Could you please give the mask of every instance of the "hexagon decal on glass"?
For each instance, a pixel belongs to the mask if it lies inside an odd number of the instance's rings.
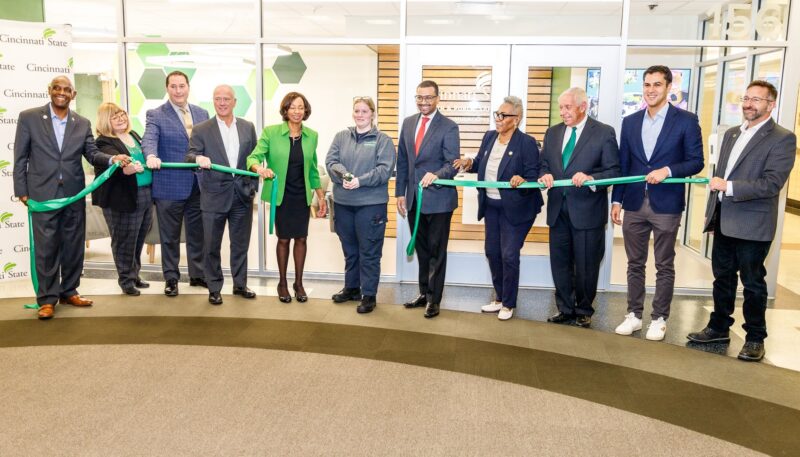
[[[147,66],[161,66],[157,64],[153,64],[148,62],[148,57],[155,56],[165,56],[169,55],[169,49],[165,44],[161,43],[143,43],[139,44],[136,50],[136,54],[140,57],[141,61]]]
[[[234,110],[234,115],[240,117],[244,117],[246,114],[252,103],[252,99],[247,90],[244,86],[238,85],[233,87],[234,92],[237,100],[235,109]]]
[[[165,79],[166,75],[162,69],[154,69],[150,68],[143,71],[142,75],[138,81],[138,85],[146,99],[154,99],[159,100],[163,98],[166,94]]]
[[[272,67],[279,81],[283,84],[294,84],[299,83],[307,67],[298,52],[294,52],[289,56],[281,56],[276,59]]]

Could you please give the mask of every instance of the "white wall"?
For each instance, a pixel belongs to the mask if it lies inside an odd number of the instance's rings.
[[[318,162],[322,165],[335,133],[353,124],[352,114],[352,99],[357,96],[369,96],[377,100],[377,54],[367,46],[333,45],[302,46],[292,45],[292,50],[300,54],[307,68],[299,84],[281,84],[272,99],[265,101],[264,112],[265,126],[282,122],[279,112],[279,104],[285,94],[295,90],[306,96],[312,109],[312,114],[304,124],[319,132]]]

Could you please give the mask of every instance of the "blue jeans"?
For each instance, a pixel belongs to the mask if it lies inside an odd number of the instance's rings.
[[[382,204],[359,206],[352,206],[335,203],[334,220],[335,230],[340,239],[345,259],[345,288],[361,288],[363,295],[376,296],[380,275],[380,264],[387,220],[387,204]]]

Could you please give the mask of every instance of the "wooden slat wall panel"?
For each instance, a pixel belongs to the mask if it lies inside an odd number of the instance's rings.
[[[399,52],[396,46],[380,46],[378,54],[378,127],[392,138],[396,146],[399,135],[398,129],[399,81]],[[473,155],[478,152],[480,141],[490,125],[489,115],[493,109],[490,105],[490,96],[478,91],[473,98],[480,104],[478,110],[465,110],[470,107],[468,101],[456,99],[447,100],[443,98],[440,102],[440,108],[451,108],[441,111],[459,124],[462,153]],[[526,131],[541,141],[549,121],[551,68],[533,68],[529,69],[529,89],[526,125]],[[491,67],[466,67],[424,66],[422,79],[434,79],[440,86],[440,90],[444,95],[475,90],[475,78],[487,71],[491,71]],[[459,208],[454,212],[450,238],[456,240],[484,240],[484,227],[479,224],[461,224],[463,191],[458,187]],[[386,237],[397,238],[398,215],[396,211],[395,180],[389,182],[388,222],[386,229]],[[526,242],[548,242],[548,228],[534,227],[526,237]],[[491,85],[486,85],[486,90],[491,91]],[[462,108],[453,112],[452,108]]]
[[[378,89],[377,112],[377,124],[379,129],[391,137],[396,147],[399,134],[398,130],[399,100],[399,46],[393,45],[380,45],[378,49]],[[396,200],[394,196],[395,180],[391,179],[389,183],[388,221],[386,228],[385,237],[396,238],[397,234],[397,219]]]
[[[550,119],[551,88],[552,84],[552,68],[548,67],[529,67],[528,72],[528,99],[526,109],[526,132],[534,137],[541,142],[549,125]]]

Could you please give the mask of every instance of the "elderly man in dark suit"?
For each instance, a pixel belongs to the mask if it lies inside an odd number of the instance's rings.
[[[153,174],[152,196],[155,201],[161,247],[162,269],[166,284],[163,292],[168,296],[178,296],[178,290],[181,228],[185,219],[186,247],[190,285],[208,287],[204,278],[203,255],[203,230],[199,187],[194,173],[176,169],[165,169]],[[189,139],[194,124],[207,120],[209,116],[206,110],[188,103],[189,89],[188,76],[181,71],[173,71],[165,78],[169,100],[159,107],[147,111],[145,132],[143,138],[142,147],[149,169],[159,169],[161,162],[183,162],[189,149]]]
[[[229,226],[231,273],[233,277],[233,294],[252,299],[257,295],[247,287],[247,258],[252,222],[253,199],[259,182],[251,177],[205,170],[211,169],[211,163],[246,170],[246,158],[255,148],[257,140],[253,124],[243,119],[235,117],[233,113],[236,103],[234,91],[229,85],[221,85],[214,89],[213,100],[216,116],[195,126],[192,133],[189,152],[186,156],[187,162],[196,162],[201,168],[198,178],[204,231],[205,275],[209,290],[209,302],[213,305],[222,305],[222,298],[220,294],[223,283],[220,251],[226,220]]]
[[[607,186],[584,186],[586,181],[620,177],[618,148],[614,128],[587,117],[587,99],[585,90],[575,87],[565,91],[558,99],[561,117],[564,122],[549,128],[544,137],[540,182],[548,188],[547,223],[549,227],[550,264],[556,290],[555,295],[558,313],[549,318],[547,322],[560,323],[573,323],[581,327],[589,327],[594,310],[592,304],[596,294],[600,265],[604,255],[608,202]],[[571,179],[574,187],[552,188],[553,182],[560,179]]]
[[[614,331],[620,335],[629,335],[641,329],[645,295],[645,267],[648,255],[651,232],[653,235],[656,272],[656,284],[650,323],[645,337],[649,340],[664,340],[673,295],[675,272],[674,266],[675,242],[685,204],[685,184],[659,184],[668,177],[683,178],[700,172],[704,165],[702,138],[697,116],[671,105],[668,100],[672,85],[672,72],[667,66],[657,65],[648,68],[644,74],[643,93],[647,108],[630,115],[623,120],[620,144],[621,171],[624,176],[646,175],[646,182],[613,186],[611,218],[615,224],[621,225],[628,263],[627,273],[628,289],[628,312],[623,321]]]
[[[415,247],[419,263],[419,296],[404,304],[405,308],[426,307],[425,318],[432,318],[438,315],[444,287],[449,233],[452,215],[458,204],[457,190],[453,187],[435,185],[435,179],[452,179],[457,172],[452,163],[460,157],[460,138],[457,124],[437,111],[439,88],[433,80],[421,81],[416,90],[415,99],[419,113],[406,118],[403,123],[398,144],[396,191],[398,212],[404,217],[409,214],[409,224],[413,228],[417,202],[415,201],[417,188],[420,181],[425,189]]]
[[[19,116],[14,145],[14,194],[26,205],[29,198],[40,201],[73,196],[85,188],[85,179],[81,157],[85,157],[91,164],[108,166],[111,162],[129,163],[130,157],[123,155],[111,156],[99,151],[95,145],[90,122],[69,109],[70,103],[77,95],[69,78],[62,75],[53,79],[48,87],[51,102],[44,106],[23,111]],[[43,320],[52,318],[56,302],[77,306],[92,306],[92,301],[80,296],[77,290],[83,265],[85,232],[85,200],[80,200],[59,210],[32,213],[34,243],[36,248],[35,267],[39,282],[37,293],[38,317]]]
[[[741,278],[744,288],[743,312],[745,321],[746,341],[738,356],[743,361],[760,361],[765,355],[764,341],[767,336],[765,315],[768,295],[764,262],[767,256],[776,231],[780,194],[794,165],[796,149],[796,135],[772,121],[771,114],[777,99],[777,90],[769,82],[757,80],[750,83],[742,99],[743,125],[726,130],[720,151],[719,164],[710,183],[711,192],[706,208],[705,231],[714,233],[712,256],[714,310],[706,328],[699,332],[689,334],[688,339],[696,343],[729,342],[729,329],[734,321],[732,317],[738,282],[737,275]]]

